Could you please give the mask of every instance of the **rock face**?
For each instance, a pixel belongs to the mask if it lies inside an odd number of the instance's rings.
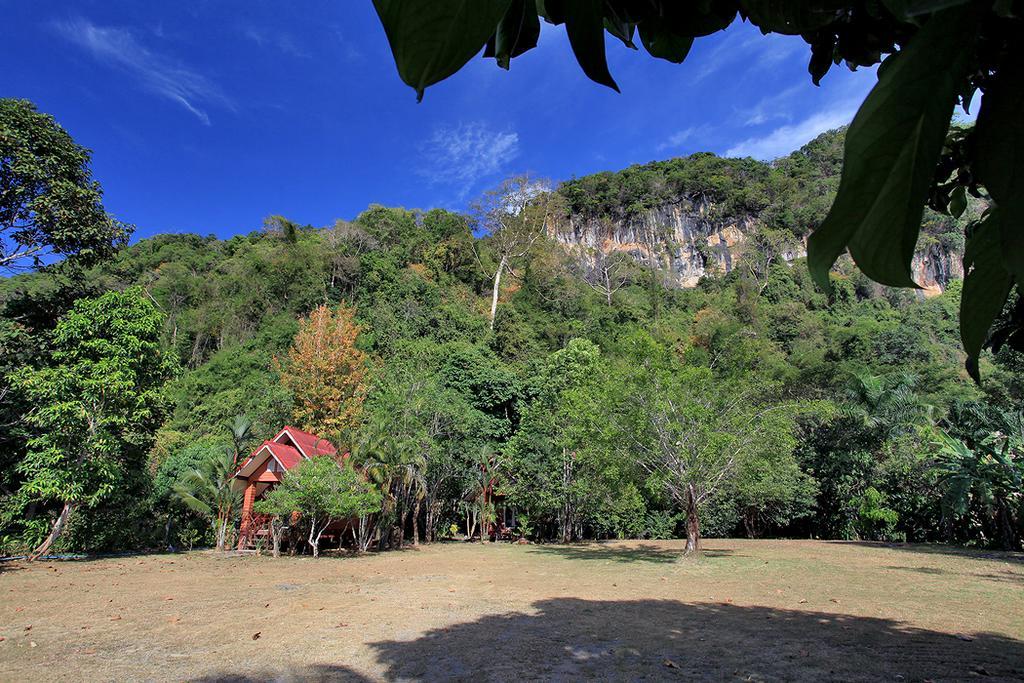
[[[693,287],[707,274],[729,272],[741,261],[745,244],[761,225],[756,215],[724,220],[715,215],[714,206],[707,202],[682,200],[621,220],[586,218],[573,215],[566,220],[549,222],[548,234],[586,267],[592,267],[599,256],[619,252],[627,253],[638,262],[663,273],[666,284],[683,288]],[[925,296],[939,295],[952,279],[963,278],[961,255],[944,250],[940,245],[934,244],[915,255],[912,271]],[[798,243],[782,252],[783,259],[788,262],[806,256],[805,244]]]

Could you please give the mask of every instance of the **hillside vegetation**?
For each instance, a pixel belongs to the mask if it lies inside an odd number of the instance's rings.
[[[234,445],[227,426],[239,414],[253,420],[252,434],[262,441],[302,413],[302,382],[282,380],[293,339],[317,307],[354,312],[357,345],[368,365],[355,420],[343,428],[311,422],[368,468],[383,495],[383,510],[372,519],[379,548],[477,528],[495,515],[482,494],[489,476],[518,512],[517,533],[539,540],[745,534],[942,541],[1016,547],[1024,529],[1020,491],[1024,362],[1009,347],[984,359],[980,388],[966,377],[957,329],[959,281],[932,299],[876,286],[846,264],[831,297],[814,288],[803,261],[771,258],[774,234],[800,239],[821,220],[837,181],[841,133],[829,133],[775,165],[703,154],[568,181],[558,191],[563,214],[621,220],[665,203],[706,197],[724,222],[745,214],[758,217],[741,268],[708,274],[693,288],[668,287],[656,268],[631,260],[618,265],[619,288],[602,293],[593,286],[593,263],[545,236],[536,240],[502,284],[493,329],[489,325],[494,242],[463,214],[371,206],[354,220],[316,229],[271,216],[261,230],[224,240],[191,234],[162,235],[140,241],[86,272],[58,266],[0,281],[0,372],[4,375],[0,473],[2,549],[13,553],[42,541],[59,506],[28,485],[37,423],[21,418],[38,409],[21,373],[50,364],[62,347],[54,327],[75,301],[121,290],[156,308],[162,320],[159,348],[178,368],[161,391],[159,430],[142,439],[124,474],[76,513],[61,544],[67,549],[94,550],[212,542],[209,524],[180,503],[173,486],[215,450]],[[926,235],[956,254],[959,226],[935,215],[927,219]]]

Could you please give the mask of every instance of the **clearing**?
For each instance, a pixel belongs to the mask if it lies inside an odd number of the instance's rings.
[[[193,553],[0,566],[0,679],[5,680],[468,680],[635,679],[788,680],[1018,680],[1024,677],[1024,554],[971,552],[943,547],[804,541],[708,540],[702,559],[678,559],[681,542],[628,542],[565,546],[445,544],[355,558],[281,558]]]

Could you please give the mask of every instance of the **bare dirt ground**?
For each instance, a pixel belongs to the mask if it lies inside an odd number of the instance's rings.
[[[679,559],[680,542],[615,543],[568,546],[447,544],[356,558],[283,558],[219,555],[209,552],[0,566],[0,680],[284,680],[683,680],[1024,680],[1024,555],[975,553],[930,546],[888,546],[837,542],[712,540],[701,559]]]

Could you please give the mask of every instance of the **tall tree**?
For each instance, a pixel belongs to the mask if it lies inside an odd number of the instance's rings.
[[[175,495],[185,506],[206,518],[210,523],[214,533],[216,549],[222,551],[228,547],[229,535],[233,528],[243,493],[232,489],[232,476],[236,469],[233,449],[229,447],[222,449],[211,449],[199,466],[186,472],[173,487]]]
[[[366,354],[355,345],[361,329],[354,319],[354,310],[341,303],[334,312],[326,306],[319,306],[308,317],[301,320],[299,330],[285,360],[278,365],[283,385],[294,394],[294,417],[302,428],[316,433],[338,435],[348,439],[358,424],[366,392]]]
[[[490,327],[494,327],[502,277],[506,273],[516,278],[516,269],[526,257],[535,243],[544,233],[554,200],[549,184],[545,181],[533,179],[525,174],[504,180],[498,187],[488,191],[474,203],[472,208],[477,228],[488,235],[488,244],[495,254],[498,264],[484,267],[487,275],[492,280],[492,297],[489,317]]]
[[[98,506],[136,471],[141,471],[163,413],[162,386],[174,370],[175,360],[162,351],[159,342],[164,318],[139,288],[121,292],[110,292],[94,299],[80,300],[55,328],[51,362],[45,367],[15,373],[13,381],[35,407],[26,419],[31,430],[27,456],[17,467],[24,480],[16,496],[24,504],[58,505],[48,535],[34,550],[32,557],[43,555],[60,537],[78,508]]]
[[[30,101],[0,98],[0,269],[14,270],[40,264],[47,255],[71,257],[82,263],[94,263],[128,241],[132,228],[113,219],[104,211],[100,186],[92,177],[89,167],[90,151],[74,142],[70,135],[50,116],[39,112]]]
[[[967,230],[966,276],[960,315],[962,341],[968,354],[968,371],[978,380],[978,356],[1015,285],[1019,294],[1024,275],[1024,127],[1019,113],[1024,102],[1024,67],[1020,58],[1021,14],[1012,2],[974,3],[963,0],[883,1],[880,5],[844,0],[823,4],[814,0],[726,0],[694,4],[675,0],[566,2],[499,1],[470,3],[440,3],[429,0],[374,0],[400,76],[422,98],[425,88],[454,74],[481,51],[503,68],[538,44],[541,17],[553,25],[565,25],[568,42],[583,72],[593,81],[619,91],[607,64],[605,32],[635,50],[635,34],[651,56],[679,64],[685,60],[695,39],[726,29],[739,17],[762,31],[802,37],[809,45],[808,72],[816,85],[836,63],[867,67],[879,64],[878,81],[856,114],[847,136],[842,180],[832,210],[808,241],[808,261],[813,278],[827,290],[830,268],[847,249],[866,276],[889,286],[913,287],[912,263],[926,203],[937,211],[958,217],[965,210],[967,193],[986,197],[991,209]],[[976,128],[949,131],[955,105],[969,106],[976,92],[983,92]],[[1014,320],[1013,333],[990,340],[997,349],[1003,342],[1024,350],[1024,318]]]
[[[687,518],[686,554],[700,549],[700,517],[704,504],[731,481],[745,461],[771,449],[791,453],[795,445],[794,437],[796,406],[774,399],[772,385],[752,375],[736,380],[717,378],[706,368],[680,365],[652,340],[641,337],[633,341],[632,367],[626,371],[627,385],[618,414],[620,439],[624,447],[635,453],[638,465],[646,470],[653,483],[662,487],[671,500],[685,511]]]
[[[320,456],[304,461],[285,474],[281,482],[257,504],[257,512],[285,518],[297,511],[308,528],[307,541],[315,558],[319,555],[320,543],[323,533],[334,523],[380,510],[380,494],[372,484],[349,464],[339,465],[331,456]]]

